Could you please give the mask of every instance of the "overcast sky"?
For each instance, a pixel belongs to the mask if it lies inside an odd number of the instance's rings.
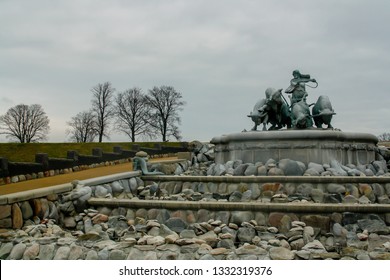
[[[322,1],[304,0],[295,1],[225,0],[163,0],[128,1],[122,0],[70,0],[64,1],[46,0],[0,0],[0,116],[16,104],[41,104],[49,117],[51,129],[48,142],[66,142],[66,123],[77,113],[90,108],[91,87],[109,80],[118,92],[134,87],[141,87],[145,92],[155,86],[168,85],[181,92],[187,104],[181,114],[182,120],[181,129],[184,140],[210,141],[212,137],[250,129],[253,123],[247,116],[256,101],[265,96],[266,87],[288,88],[294,68],[311,75],[320,85],[315,89],[308,88],[308,103],[315,102],[319,95],[328,95],[337,114],[333,119],[333,126],[344,131],[366,132],[377,135],[390,131],[390,0],[326,0]],[[110,141],[128,141],[126,137],[113,132]]]

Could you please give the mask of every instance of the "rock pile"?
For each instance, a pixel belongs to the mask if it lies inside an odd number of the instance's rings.
[[[380,218],[355,220],[351,216],[350,223],[343,226],[338,222],[341,217],[336,214],[332,218],[333,227],[327,231],[321,225],[321,221],[313,222],[314,216],[307,216],[305,221],[298,221],[294,214],[273,215],[270,226],[261,225],[257,220],[244,221],[240,224],[230,222],[227,224],[217,219],[211,219],[206,222],[188,224],[180,218],[172,218],[165,225],[155,220],[148,220],[138,217],[134,219],[119,215],[109,216],[90,208],[79,216],[84,222],[83,230],[64,230],[50,220],[46,223],[25,226],[20,230],[1,230],[0,235],[0,259],[53,260],[75,260],[79,259],[94,260],[199,260],[257,260],[270,259],[274,260],[343,259],[375,260],[390,259],[390,230]]]
[[[251,202],[305,203],[312,202],[319,203],[390,204],[390,183],[355,184],[319,183],[246,183],[244,179],[238,183],[233,180],[185,181],[186,176],[180,176],[181,181],[144,181],[138,177],[127,178],[93,186],[86,186],[77,181],[73,182],[74,188],[72,192],[0,206],[0,224],[10,229],[0,229],[0,259],[16,259],[71,260],[77,259],[96,260],[255,260],[270,259],[275,260],[344,259],[373,260],[390,259],[390,214],[333,213],[325,215],[242,211],[229,210],[229,202],[223,211],[205,210],[131,209],[131,200],[165,200],[186,201]],[[286,159],[278,162],[269,159],[266,163],[246,164],[235,160],[222,165],[208,162],[196,162],[197,168],[193,168],[189,162],[164,166],[172,174],[200,175],[204,173],[219,176],[269,176],[273,175],[298,176],[390,176],[385,161],[376,161],[364,166],[345,166],[333,160],[330,164],[311,163],[306,166],[300,162]],[[88,200],[94,198],[129,199],[129,208],[89,207]]]
[[[329,164],[321,164],[310,162],[307,167],[303,162],[288,159],[283,159],[277,162],[273,159],[269,159],[264,163],[260,162],[254,163],[243,163],[241,160],[229,161],[223,164],[212,163],[207,170],[206,174],[210,176],[390,176],[386,161],[380,160],[364,165],[360,165],[356,166],[352,164],[344,165],[333,159]]]
[[[60,205],[61,212],[73,215],[74,211],[81,212],[87,207],[87,202],[91,197],[106,198],[156,200],[195,201],[245,202],[255,201],[260,202],[273,202],[284,203],[296,201],[305,202],[328,203],[343,203],[366,204],[376,203],[383,204],[390,204],[390,183],[384,184],[375,183],[371,184],[362,183],[356,184],[349,183],[345,184],[329,183],[320,184],[308,183],[247,183],[243,182],[239,183],[230,182],[186,182],[183,175],[183,181],[168,181],[164,182],[144,181],[137,177],[124,180],[119,180],[111,183],[94,186],[85,186],[75,182],[76,187],[72,192],[62,197]]]

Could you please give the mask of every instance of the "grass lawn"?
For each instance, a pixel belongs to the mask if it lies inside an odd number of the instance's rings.
[[[168,142],[164,143],[160,142],[139,142],[135,143],[129,142],[108,142],[104,143],[22,143],[0,143],[0,157],[4,157],[13,162],[35,162],[35,154],[40,153],[47,153],[49,157],[58,158],[66,158],[67,154],[67,151],[72,150],[76,151],[80,154],[91,155],[93,148],[101,148],[105,152],[113,152],[113,148],[116,146],[120,146],[124,150],[131,150],[131,145],[136,144],[142,147],[146,147],[153,148],[155,144],[160,144],[164,146],[181,146],[181,142]]]

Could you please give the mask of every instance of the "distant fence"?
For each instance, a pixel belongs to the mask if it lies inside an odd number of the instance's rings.
[[[141,150],[146,152],[151,156],[170,154],[174,154],[180,152],[184,152],[188,151],[188,144],[184,141],[181,146],[176,147],[166,146],[159,144],[155,144],[153,148],[140,147],[139,145],[135,144],[132,146],[132,150],[123,150],[120,146],[116,146],[113,148],[113,152],[105,152],[100,148],[92,148],[92,155],[86,155],[80,154],[76,151],[67,151],[67,158],[51,158],[47,153],[39,153],[35,155],[35,162],[12,162],[5,158],[0,156],[0,177],[9,177],[19,175],[37,173],[52,170],[58,170],[69,169],[78,166],[97,164],[109,161],[113,161],[131,158],[135,156],[136,152]]]

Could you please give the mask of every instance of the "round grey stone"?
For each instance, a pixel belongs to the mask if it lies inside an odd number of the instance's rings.
[[[41,260],[52,260],[54,256],[55,248],[54,244],[48,244],[46,245],[40,245],[40,249],[38,257]]]
[[[242,196],[241,201],[244,202],[250,202],[252,197],[252,191],[250,190],[245,191],[243,194],[242,192]]]
[[[124,187],[122,186],[120,182],[116,181],[112,183],[111,184],[112,191],[114,196],[116,196],[120,194],[124,191]]]
[[[257,174],[258,167],[254,166],[256,165],[250,164],[246,169],[244,173],[245,176],[256,176]]]
[[[216,176],[221,176],[226,174],[227,170],[228,169],[224,166],[226,165],[220,164],[216,164],[213,169],[212,174]]]
[[[195,238],[196,236],[195,231],[193,230],[182,230],[184,231],[180,232],[180,238]]]
[[[316,170],[312,168],[307,169],[304,173],[303,176],[318,176],[322,173],[320,173]]]
[[[138,184],[136,178],[132,177],[134,178],[129,179],[129,181],[130,191],[134,194],[136,194],[138,186]]]
[[[246,170],[249,165],[250,164],[241,164],[237,166],[234,170],[234,171],[233,175],[236,176],[244,176]]]
[[[53,259],[54,260],[67,260],[69,256],[70,250],[70,248],[66,246],[61,246],[63,247],[59,247]]]
[[[26,249],[26,245],[23,243],[18,243],[13,247],[9,257],[9,259],[14,260],[18,260],[22,259],[24,253]]]
[[[303,175],[303,172],[298,162],[290,159],[283,159],[279,161],[278,166],[283,172],[285,176],[299,176]]]
[[[170,229],[177,233],[179,233],[186,229],[188,226],[186,222],[180,218],[176,217],[171,217],[173,218],[169,218],[165,223],[166,226]]]
[[[269,249],[270,258],[273,260],[293,260],[295,257],[295,253],[288,249],[283,247],[273,247]]]
[[[251,242],[254,237],[256,236],[256,232],[254,228],[250,227],[240,227],[237,232],[237,237],[239,241],[243,243],[247,242]]]
[[[126,260],[127,256],[127,255],[124,251],[120,250],[112,250],[109,254],[109,260]]]
[[[6,243],[4,243],[1,245],[0,252],[0,259],[4,260],[5,259],[9,256],[13,248],[13,244],[10,242]]]
[[[254,219],[254,213],[249,211],[234,211],[231,216],[231,220],[230,222],[235,224],[240,225],[244,222],[249,222],[249,221]]]
[[[282,169],[275,167],[273,167],[269,169],[268,174],[270,176],[281,176],[285,175]]]
[[[240,202],[242,198],[242,193],[238,191],[235,191],[230,195],[229,200],[231,202]]]
[[[334,184],[332,183],[327,185],[327,191],[330,193],[345,193],[346,191],[345,187],[344,186],[339,184]]]
[[[25,220],[27,220],[34,216],[33,210],[29,202],[28,201],[24,201],[23,203],[22,201],[20,208],[22,212],[23,218]]]
[[[259,166],[257,169],[257,175],[260,176],[266,176],[267,174],[267,170],[266,166],[262,165],[264,166]]]
[[[98,260],[98,256],[97,252],[93,250],[89,250],[86,255],[86,258],[84,259],[89,260]]]
[[[108,193],[107,187],[106,189],[104,186],[99,185],[95,187],[95,197],[101,198],[105,198]]]
[[[313,169],[315,170],[320,174],[325,171],[325,170],[322,164],[321,164],[310,162],[308,165],[308,169]]]

